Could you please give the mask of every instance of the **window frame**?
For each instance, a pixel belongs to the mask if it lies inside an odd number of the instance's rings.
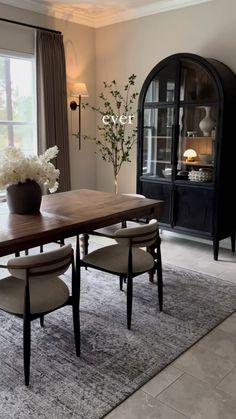
[[[30,53],[13,51],[9,50],[1,49],[0,47],[0,56],[3,56],[11,58],[17,58],[19,59],[31,61],[32,65],[33,72],[32,73],[32,83],[33,91],[32,89],[33,97],[33,115],[32,122],[26,121],[4,121],[0,120],[0,126],[21,126],[25,125],[32,126],[33,130],[33,138],[35,141],[35,150],[38,150],[37,127],[37,112],[36,89],[36,62],[35,55]]]
[[[37,126],[37,111],[36,88],[37,79],[36,68],[36,59],[35,54],[11,50],[0,48],[0,56],[4,56],[6,57],[32,61],[31,62],[32,64],[32,95],[33,97],[32,122],[26,121],[8,121],[0,120],[0,126],[7,126],[11,125],[12,127],[17,126],[32,126],[33,130],[33,137],[35,144],[34,143],[35,152],[37,152],[33,154],[38,154],[38,149]],[[0,190],[0,202],[6,201],[6,193],[4,190]]]

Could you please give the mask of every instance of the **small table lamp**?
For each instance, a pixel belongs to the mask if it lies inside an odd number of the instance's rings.
[[[72,101],[70,102],[70,106],[71,110],[76,110],[78,106],[79,112],[79,130],[78,134],[79,144],[79,149],[81,149],[81,97],[88,97],[88,93],[87,88],[85,83],[76,83],[73,85],[73,89],[71,95],[73,97],[78,97],[79,99],[79,103],[75,102],[77,101]]]
[[[186,156],[186,162],[194,162],[194,158],[197,157],[197,154],[195,150],[191,149],[186,149],[183,155],[185,158]]]

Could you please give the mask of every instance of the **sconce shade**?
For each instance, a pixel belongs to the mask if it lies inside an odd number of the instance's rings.
[[[88,97],[88,93],[87,88],[85,83],[74,83],[72,91],[71,96],[76,97],[80,97],[78,96],[84,97]]]

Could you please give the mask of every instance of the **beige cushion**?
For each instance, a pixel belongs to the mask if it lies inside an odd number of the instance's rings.
[[[121,195],[127,196],[131,196],[132,197],[145,199],[146,197],[145,196],[141,194],[131,193],[125,193]]]
[[[110,245],[112,246],[107,246],[92,252],[83,258],[83,261],[93,266],[112,272],[120,274],[124,273],[128,273],[128,260],[129,248],[125,246],[117,245]],[[141,273],[146,272],[153,268],[154,264],[153,257],[147,252],[138,248],[132,248],[133,266],[133,273]]]
[[[122,227],[121,223],[116,223],[118,224],[115,224],[98,229],[91,233],[92,234],[99,235],[110,238],[115,238],[113,237],[117,230],[121,229]],[[129,228],[134,228],[141,225],[139,223],[131,221],[127,221],[125,225]]]
[[[68,300],[69,294],[69,290],[65,283],[60,278],[54,277],[50,279],[43,278],[30,281],[30,299],[31,313],[41,313],[53,310],[62,305]],[[0,280],[0,308],[10,313],[19,314],[23,314],[24,310],[24,298],[25,282],[18,278],[10,276]]]
[[[137,244],[138,247],[150,246],[156,242],[157,234],[159,226],[158,225],[158,221],[154,219],[149,221],[149,224],[139,225],[135,227],[127,228],[120,229],[115,232],[114,237],[116,241],[120,244],[125,246],[129,246],[130,242],[129,238],[132,238],[132,244],[133,246]]]
[[[35,255],[17,257],[9,260],[7,264],[8,269],[11,275],[21,279],[26,279],[26,269],[22,269],[25,267],[31,268],[34,264],[42,265],[41,267],[33,268],[31,269],[31,273],[39,273],[39,276],[36,276],[31,279],[32,280],[40,279],[42,277],[47,278],[51,278],[50,270],[53,270],[53,277],[58,276],[63,274],[69,268],[64,266],[66,262],[70,263],[71,259],[72,251],[72,247],[70,243],[58,249]],[[60,258],[68,258],[67,262],[66,260],[60,261]],[[45,263],[50,263],[45,267],[43,264]],[[44,274],[45,270],[49,272],[48,274]],[[17,269],[17,267],[21,267],[21,269]]]

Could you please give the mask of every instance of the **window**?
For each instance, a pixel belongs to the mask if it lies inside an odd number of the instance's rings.
[[[35,72],[34,57],[29,54],[21,54],[12,52],[8,53],[0,51],[0,154],[6,146],[15,146],[21,149],[27,155],[37,154],[37,141],[36,118],[35,83]]]

